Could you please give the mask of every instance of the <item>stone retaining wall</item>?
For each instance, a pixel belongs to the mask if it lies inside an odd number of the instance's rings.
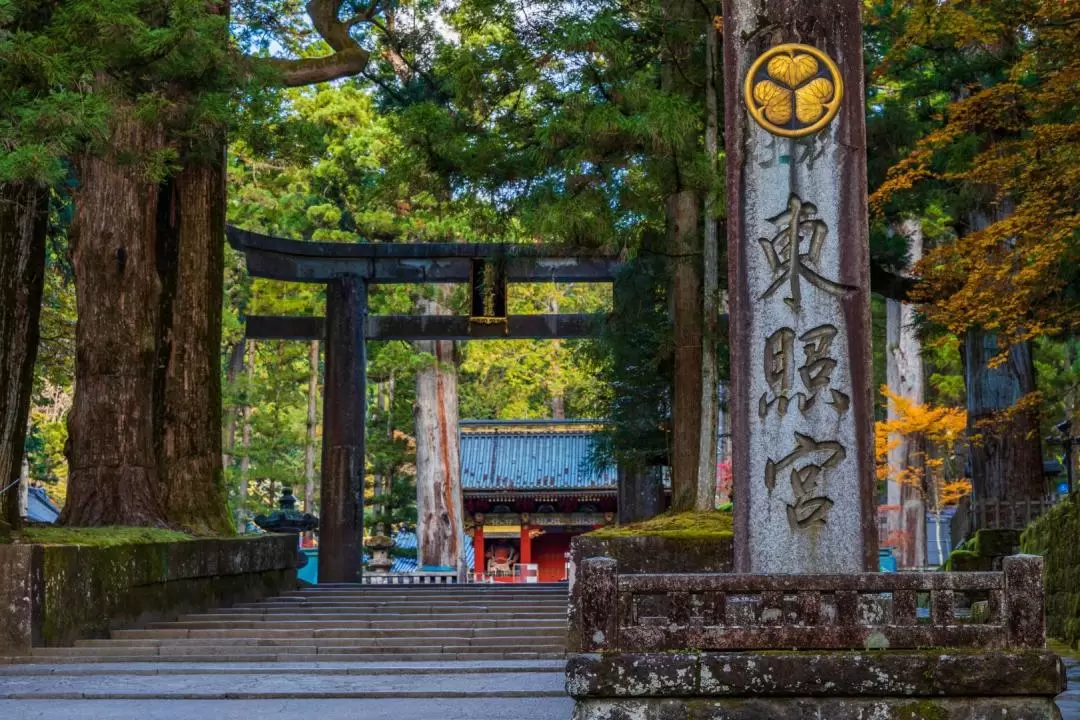
[[[111,629],[142,625],[213,607],[254,600],[296,587],[297,536],[293,535],[266,535],[252,538],[208,539],[120,546],[103,548],[71,545],[0,545],[0,652],[23,652],[34,646],[65,646],[80,638],[106,637]]]
[[[1080,496],[1074,495],[1059,503],[1027,528],[1021,536],[1021,551],[1044,556],[1046,604],[1046,623],[1048,635],[1064,641],[1074,648],[1080,646],[1080,543],[1075,542],[1080,535]]]

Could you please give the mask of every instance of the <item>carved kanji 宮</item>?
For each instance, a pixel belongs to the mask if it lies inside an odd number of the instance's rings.
[[[786,469],[791,468],[790,479],[794,501],[786,506],[788,520],[793,530],[826,523],[828,510],[835,504],[824,492],[824,471],[838,466],[846,458],[847,450],[837,441],[817,441],[811,436],[795,432],[796,448],[777,461],[769,459],[766,465],[765,484],[770,493],[775,489],[777,475]],[[800,465],[803,460],[810,461]]]

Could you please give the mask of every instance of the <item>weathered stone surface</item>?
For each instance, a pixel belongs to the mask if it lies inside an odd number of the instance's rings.
[[[725,0],[724,5],[725,100],[732,367],[733,469],[736,503],[736,561],[739,571],[761,573],[853,572],[873,569],[877,564],[870,358],[869,276],[862,52],[859,0],[810,3],[793,1]],[[835,70],[803,48],[794,55],[779,55],[780,71],[770,61],[749,83],[775,88],[790,117],[797,99],[811,82],[826,88],[819,97],[839,109],[832,121],[807,135],[792,138],[768,131],[750,116],[744,89],[752,64],[764,53],[787,43],[801,43],[835,62]]]
[[[41,547],[16,545],[0,545],[0,650],[7,648],[23,651],[29,648],[36,639],[34,635],[34,620],[40,613],[40,599],[42,594]]]
[[[619,574],[630,574],[676,572],[703,572],[728,573],[734,569],[732,538],[713,535],[700,538],[674,538],[650,536],[600,537],[582,535],[573,538],[571,545],[571,606],[576,607],[582,597],[576,583],[576,575],[584,560],[591,557],[608,557],[617,561]],[[579,626],[579,613],[571,612],[568,648],[585,650]]]
[[[813,653],[809,652],[728,653],[583,654],[570,656],[567,665],[567,692],[575,698],[668,697],[934,697],[1038,695],[1052,697],[1065,689],[1065,668],[1059,657],[1047,651],[961,652],[934,651]]]
[[[1065,642],[1075,648],[1080,646],[1080,542],[1063,542],[1062,538],[1080,538],[1080,494],[1074,493],[1030,525],[1022,534],[1021,543],[1022,552],[1039,554],[1045,558],[1045,566],[1047,629],[1048,634]]]
[[[640,655],[620,653],[603,655],[597,654],[573,655],[568,658],[566,669],[566,685],[568,694],[575,698],[596,697],[674,697],[698,694],[700,671],[698,654],[662,653]]]
[[[692,572],[725,573],[734,571],[732,538],[711,535],[703,538],[674,538],[647,536],[613,537],[605,538],[583,535],[573,538],[571,544],[572,560],[577,568],[586,557],[608,556],[616,560],[621,574]]]
[[[740,699],[674,699],[588,700],[577,702],[572,720],[817,720],[821,719],[836,720],[1061,720],[1061,714],[1050,698],[944,698],[910,699],[885,698],[871,699],[834,698]]]
[[[0,651],[23,651],[34,645],[63,646],[82,638],[101,637],[117,627],[134,627],[189,612],[256,599],[295,586],[296,535],[267,535],[255,538],[214,539],[109,547],[18,545],[0,546],[0,609],[13,609],[0,619]]]

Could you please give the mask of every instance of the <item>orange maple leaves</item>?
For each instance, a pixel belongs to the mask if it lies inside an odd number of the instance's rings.
[[[877,462],[877,475],[880,480],[890,479],[918,490],[933,511],[954,504],[971,492],[971,483],[956,471],[959,450],[964,441],[967,419],[966,411],[957,408],[919,404],[895,393],[883,386],[882,391],[893,409],[893,419],[876,423],[875,431],[875,450]],[[905,463],[896,469],[889,466],[889,454],[906,442],[909,450]]]
[[[871,197],[872,211],[882,214],[892,198],[915,190],[931,180],[940,182],[975,200],[975,205],[990,221],[986,228],[973,224],[955,239],[930,250],[915,270],[922,280],[913,296],[930,320],[958,333],[975,326],[997,333],[1004,346],[1075,328],[1080,309],[1075,293],[1064,292],[1080,275],[1075,269],[1080,260],[1080,24],[1075,8],[1055,0],[1035,0],[1017,5],[914,3],[919,9],[909,19],[903,49],[930,38],[952,37],[962,51],[991,49],[1004,43],[1021,48],[1002,82],[986,87],[969,86],[970,95],[949,104],[942,126],[922,138]],[[965,226],[968,217],[955,217],[958,226]]]

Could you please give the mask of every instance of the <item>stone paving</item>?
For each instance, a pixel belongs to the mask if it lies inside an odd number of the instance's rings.
[[[172,720],[196,718],[212,718],[216,720],[251,720],[255,718],[317,718],[321,720],[398,720],[427,717],[450,720],[569,720],[574,705],[569,698],[492,699],[474,699],[319,700],[315,699],[291,700],[216,701],[203,700],[0,701],[0,717],[18,720]]]
[[[1065,662],[1068,669],[1068,689],[1058,697],[1057,703],[1062,714],[1063,720],[1080,720],[1080,660],[1072,657],[1066,657]]]

